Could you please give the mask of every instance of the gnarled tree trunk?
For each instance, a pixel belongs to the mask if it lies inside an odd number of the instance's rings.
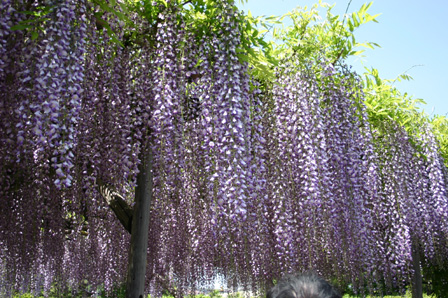
[[[415,241],[413,241],[412,246],[412,258],[413,266],[412,287],[412,298],[422,298],[423,296],[422,283],[422,278],[420,264],[420,253],[417,246]]]
[[[153,180],[152,167],[152,158],[149,146],[146,146],[140,155],[141,163],[139,167],[139,172],[137,176],[137,186],[135,192],[135,200],[134,211],[132,219],[132,225],[131,240],[129,256],[128,270],[126,284],[126,298],[144,298],[144,289],[147,260],[148,235],[149,223],[150,206],[152,199]]]

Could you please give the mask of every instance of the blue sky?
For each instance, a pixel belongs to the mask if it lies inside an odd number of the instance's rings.
[[[364,66],[378,69],[380,76],[385,79],[393,79],[405,71],[415,79],[413,81],[397,82],[396,85],[401,92],[406,92],[416,98],[422,98],[427,103],[423,108],[427,114],[432,115],[436,114],[448,116],[448,0],[376,0],[368,11],[373,15],[382,13],[377,19],[379,23],[371,22],[360,27],[355,33],[356,41],[361,42],[368,41],[377,43],[382,47],[366,51],[363,58],[350,59],[348,63],[359,73],[363,72]],[[253,16],[266,15],[282,15],[299,6],[311,6],[319,0],[248,0],[246,4],[239,4],[240,8],[246,11],[250,10]],[[336,4],[333,13],[343,15],[350,0],[326,0],[330,4]],[[359,10],[362,5],[371,1],[352,0],[349,8],[348,13]]]

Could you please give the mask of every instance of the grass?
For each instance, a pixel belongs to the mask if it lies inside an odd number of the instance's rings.
[[[207,294],[203,294],[187,296],[189,298],[244,298],[246,297],[243,292],[230,293],[226,296],[222,295],[218,290],[215,290],[206,295]],[[378,296],[374,296],[368,295],[364,297],[347,294],[343,295],[343,298],[381,298],[412,298],[412,295],[410,291],[408,291],[404,296],[394,295]],[[125,298],[125,293],[124,289],[120,288],[115,290],[112,294],[108,295],[105,293],[99,293],[99,296],[93,296],[91,297],[104,298]],[[35,296],[30,293],[25,293],[23,294],[19,294],[13,295],[13,298],[58,298],[62,296],[59,294],[51,293],[47,296]],[[70,294],[63,294],[63,297],[70,298],[81,298],[86,296],[81,294],[74,296]],[[423,294],[423,298],[436,298],[436,296],[431,295]],[[163,298],[174,298],[171,296],[165,296],[164,294]],[[150,294],[146,298],[151,298]]]
[[[409,291],[403,296],[399,296],[389,295],[383,296],[381,297],[384,298],[412,298],[412,295],[410,291]],[[347,294],[342,297],[344,298],[358,298],[362,296],[354,296]],[[423,298],[436,298],[436,297],[431,295],[423,294]],[[369,296],[365,296],[365,298],[378,298],[382,296],[374,296],[367,295]]]

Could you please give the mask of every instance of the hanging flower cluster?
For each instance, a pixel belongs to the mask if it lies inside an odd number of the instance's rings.
[[[94,163],[102,153],[95,145],[97,123],[91,121],[96,113],[88,114],[94,100],[89,84],[99,76],[91,71],[93,60],[86,59],[87,47],[95,48],[92,44],[87,45],[89,24],[86,3],[82,1],[58,1],[48,4],[49,12],[42,24],[46,30],[39,31],[37,38],[29,38],[28,32],[10,30],[11,26],[25,20],[26,15],[21,13],[39,5],[38,1],[32,2],[11,1],[1,3],[9,14],[2,16],[2,50],[2,81],[2,85],[1,153],[1,205],[2,279],[5,283],[1,290],[2,296],[9,296],[13,290],[30,291],[36,295],[42,291],[47,292],[57,281],[61,288],[69,287],[76,291],[86,278],[94,286],[101,284],[112,286],[124,273],[117,268],[126,269],[126,256],[117,252],[125,250],[129,238],[120,231],[121,227],[100,203],[99,197],[89,176],[95,171]],[[112,262],[107,261],[108,256],[117,254]],[[94,276],[105,276],[104,280],[96,281]]]
[[[287,272],[313,269],[360,289],[384,283],[391,287],[404,287],[412,273],[412,250],[417,249],[429,265],[446,263],[448,227],[447,173],[439,154],[437,144],[429,128],[423,126],[420,138],[412,137],[391,121],[374,127],[367,118],[363,104],[362,88],[357,76],[343,66],[336,67],[324,59],[306,64],[292,57],[283,61],[276,69],[276,79],[265,93],[259,92],[256,81],[248,75],[249,65],[240,61],[242,33],[241,16],[227,0],[213,1],[213,19],[207,26],[191,29],[183,9],[174,0],[150,6],[158,14],[153,22],[129,12],[134,32],[128,36],[125,22],[110,11],[102,11],[87,1],[48,2],[48,14],[37,37],[29,38],[29,32],[10,28],[28,17],[18,12],[40,7],[42,1],[2,1],[0,21],[0,240],[0,295],[8,297],[14,291],[42,293],[57,284],[61,291],[109,290],[123,282],[127,263],[129,236],[98,191],[100,183],[120,194],[131,209],[139,165],[145,148],[151,148],[154,182],[150,214],[147,278],[147,290],[158,295],[163,290],[175,291],[178,295],[213,282],[216,277],[227,279],[230,287],[242,286],[253,291],[263,290],[271,281]],[[118,44],[113,41],[134,38],[139,41]],[[121,5],[113,7],[122,14]]]
[[[277,83],[273,89],[271,106],[276,110],[266,121],[270,122],[266,137],[269,141],[266,150],[269,154],[267,169],[271,171],[267,176],[267,192],[273,197],[268,201],[271,207],[268,212],[271,232],[274,236],[270,258],[279,258],[280,262],[276,263],[276,267],[267,269],[274,277],[286,271],[293,271],[297,268],[317,268],[329,276],[338,276],[342,279],[357,280],[360,272],[372,267],[375,257],[375,252],[372,248],[371,224],[369,220],[369,212],[364,205],[375,195],[370,186],[376,183],[375,177],[369,174],[370,161],[367,155],[371,149],[371,137],[361,128],[367,125],[363,112],[357,105],[359,101],[355,90],[359,90],[359,84],[347,70],[337,71],[323,61],[318,77],[315,69],[308,66],[300,66],[292,61],[286,61],[277,71]],[[339,80],[338,86],[334,83]]]
[[[152,282],[163,286],[163,280],[170,279],[176,276],[178,291],[191,285],[192,280],[197,285],[216,276],[216,270],[232,270],[245,263],[246,276],[250,276],[250,261],[243,249],[246,242],[259,249],[257,241],[249,236],[258,229],[254,222],[260,202],[256,199],[262,190],[262,178],[255,173],[263,173],[263,162],[258,153],[262,149],[261,126],[253,112],[256,108],[254,97],[250,91],[246,65],[241,65],[236,52],[240,37],[234,11],[230,5],[224,2],[215,4],[222,13],[216,16],[220,23],[220,30],[203,40],[200,47],[186,45],[181,37],[187,34],[183,24],[176,23],[176,14],[167,10],[160,14],[156,40],[158,44],[155,54],[154,66],[154,111],[151,120],[153,136],[153,153],[157,160],[155,166],[154,208],[151,216],[150,233],[154,240],[150,242],[150,276],[154,276]]]
[[[446,234],[444,230],[446,218],[443,214],[447,211],[446,198],[446,169],[440,159],[434,137],[429,129],[424,127],[420,139],[416,139],[409,136],[404,129],[394,124],[383,123],[382,127],[377,128],[374,135],[374,141],[380,180],[379,194],[380,198],[374,206],[376,216],[373,219],[376,229],[380,236],[382,253],[386,256],[387,263],[379,264],[387,282],[405,283],[406,277],[403,272],[410,272],[411,249],[418,249],[425,257],[425,263],[435,265],[442,264],[446,254]]]

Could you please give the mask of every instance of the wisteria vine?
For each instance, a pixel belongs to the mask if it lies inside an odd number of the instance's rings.
[[[431,129],[425,126],[418,136],[411,135],[393,121],[373,122],[366,116],[360,79],[344,65],[335,65],[323,58],[307,62],[293,57],[285,58],[276,68],[276,79],[261,91],[259,82],[249,75],[249,64],[241,59],[242,16],[229,1],[213,1],[213,20],[200,30],[191,27],[184,8],[173,1],[150,4],[157,14],[154,20],[145,19],[133,10],[125,23],[118,14],[102,10],[89,1],[4,1],[0,3],[0,265],[0,295],[7,297],[17,292],[47,293],[57,284],[57,291],[108,291],[124,282],[130,237],[98,192],[98,182],[110,184],[131,207],[142,150],[149,144],[154,161],[154,199],[151,206],[146,291],[159,295],[165,289],[179,295],[212,283],[216,277],[227,279],[229,287],[240,286],[253,292],[262,291],[275,279],[288,272],[312,269],[361,291],[374,291],[380,285],[404,289],[413,273],[412,251],[418,251],[424,263],[442,267],[447,265],[448,213],[447,172]],[[31,16],[22,11],[38,10],[46,6],[48,13],[38,29],[10,30]],[[116,43],[126,38],[127,22],[134,22],[135,42]],[[114,9],[126,14],[119,4]]]

